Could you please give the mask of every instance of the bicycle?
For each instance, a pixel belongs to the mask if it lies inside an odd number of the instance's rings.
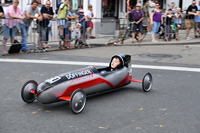
[[[126,29],[118,40],[112,41],[114,39],[110,40],[109,40],[108,44],[115,44],[119,42],[121,42],[122,45],[124,41],[124,40],[129,39],[127,38],[132,37],[132,34],[135,21],[131,22],[130,22]],[[142,33],[140,41],[142,41],[145,37],[147,33],[147,26],[142,26],[142,31],[141,35]],[[138,41],[139,41],[138,37],[139,39],[139,30],[138,28],[135,35],[135,39]]]

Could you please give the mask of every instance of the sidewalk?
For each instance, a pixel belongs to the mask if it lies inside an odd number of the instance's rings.
[[[153,43],[151,40],[151,34],[147,34],[145,38],[143,39],[141,43],[135,42],[136,43],[132,43],[132,38],[126,39],[122,45],[121,42],[116,43],[115,45],[118,46],[131,46],[138,45],[136,46],[141,45],[141,46],[148,45],[178,45],[195,44],[200,44],[200,38],[196,39],[195,39],[193,34],[191,32],[190,37],[194,39],[190,40],[186,40],[186,35],[184,34],[179,34],[179,41],[174,40],[176,39],[170,39],[172,40],[168,42],[164,41],[163,36],[162,39],[157,39],[158,43]],[[108,43],[111,39],[112,41],[117,40],[119,39],[116,39],[118,38],[114,39],[111,37],[104,37],[104,38],[88,39],[87,42],[89,44],[92,46],[104,46],[108,45]]]

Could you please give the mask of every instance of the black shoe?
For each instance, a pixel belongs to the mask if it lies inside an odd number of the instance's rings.
[[[23,53],[24,51],[24,53],[29,51],[27,50],[29,49],[25,50],[22,50]]]

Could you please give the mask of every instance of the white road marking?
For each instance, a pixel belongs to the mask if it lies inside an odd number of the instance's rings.
[[[64,61],[48,60],[34,60],[18,59],[0,59],[0,62],[9,62],[14,63],[12,62],[19,63],[30,63],[47,64],[51,64],[68,65],[77,65],[94,66],[107,66],[110,64],[108,63],[92,62],[85,62],[69,61]],[[180,71],[197,72],[200,72],[200,68],[193,68],[181,67],[165,66],[160,66],[144,65],[132,65],[133,68],[137,68],[150,69],[167,70]]]

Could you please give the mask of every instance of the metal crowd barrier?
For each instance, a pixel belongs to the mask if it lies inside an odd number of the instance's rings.
[[[183,14],[183,18],[181,19],[182,21],[180,29],[178,31],[178,27],[177,27],[174,22],[174,18],[172,19],[172,23],[170,24],[171,28],[170,29],[166,29],[170,27],[166,25],[167,19],[166,15],[164,18],[164,25],[161,25],[161,27],[158,33],[160,35],[161,33],[164,39],[166,37],[164,36],[171,35],[169,36],[174,35],[174,37],[177,32],[179,34],[177,35],[184,34],[186,35],[187,33],[186,28],[187,30],[186,23],[187,23],[185,18],[187,18],[185,17],[189,15]],[[191,36],[190,33],[197,34],[198,34],[199,37],[200,33],[200,32],[197,31],[200,31],[200,30],[197,26],[196,30],[197,29],[196,33],[193,29],[195,28],[195,23],[193,18],[192,20],[190,20],[193,26],[191,27],[189,33],[188,31],[189,35],[190,36]]]
[[[87,29],[86,28],[82,28],[81,30],[81,34],[80,38],[77,38],[76,35],[75,31],[71,32],[71,38],[67,37],[65,34],[66,29],[68,29],[69,28],[67,24],[67,22],[69,23],[69,21],[65,22],[67,21],[63,20],[64,24],[63,35],[62,40],[60,37],[58,31],[58,20],[56,19],[45,21],[47,20],[43,20],[44,22],[42,23],[35,20],[34,19],[29,27],[28,33],[27,40],[25,44],[27,44],[29,48],[28,52],[42,52],[45,50],[41,48],[46,45],[39,45],[40,43],[45,44],[45,43],[55,50],[59,49],[59,43],[61,42],[63,47],[63,44],[67,42],[70,43],[71,46],[74,46],[74,43],[77,39],[78,41],[77,48],[86,47],[90,48],[90,46],[86,41],[86,36],[85,34]],[[24,44],[22,43],[21,42],[22,38],[21,33],[19,26],[19,24],[13,27],[16,28],[15,37],[13,38],[17,40],[21,43],[14,43],[12,44],[10,41],[10,36],[8,40],[7,38],[7,43],[5,44],[7,47],[7,51],[9,50],[9,46],[14,45],[20,44]],[[1,31],[2,28],[2,32],[0,32],[0,40],[1,41],[0,46],[4,44],[2,44],[3,36],[3,31],[4,23],[3,25],[1,21],[0,24],[0,31]],[[71,19],[70,24],[71,22],[71,29],[74,30],[77,24],[76,19]],[[18,20],[16,19],[3,19],[6,20],[6,21],[8,26],[13,24],[13,20]],[[80,27],[85,27],[86,25],[84,22],[83,25]],[[63,48],[61,49],[65,49],[67,48]],[[45,35],[44,33],[45,31]]]

